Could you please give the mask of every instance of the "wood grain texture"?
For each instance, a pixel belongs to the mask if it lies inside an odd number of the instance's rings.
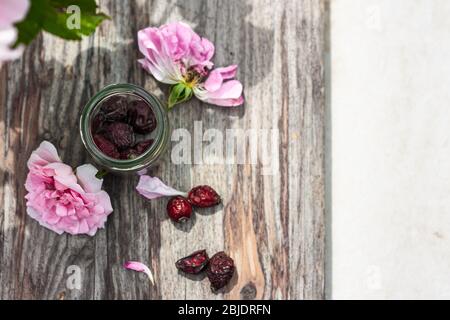
[[[80,42],[65,42],[45,34],[38,37],[26,50],[22,58],[2,67],[0,74],[0,131],[2,135],[0,142],[0,299],[231,299],[324,299],[324,64],[324,1],[312,0],[243,0],[99,1],[101,9],[113,18],[99,28],[93,36]],[[74,167],[89,161],[78,134],[78,118],[80,110],[93,94],[107,84],[119,82],[135,83],[162,97],[167,95],[168,87],[159,84],[136,63],[139,54],[135,40],[137,29],[176,20],[184,20],[216,45],[215,65],[239,64],[238,78],[245,85],[246,107],[228,109],[206,105],[194,100],[176,108],[170,114],[172,128],[185,128],[191,133],[200,132],[200,137],[208,129],[218,129],[225,137],[228,129],[274,130],[277,140],[259,133],[257,141],[245,140],[244,164],[209,163],[213,156],[206,151],[208,143],[192,146],[192,156],[199,154],[203,145],[204,156],[193,164],[176,165],[171,160],[171,147],[151,173],[177,189],[186,190],[197,184],[209,184],[219,191],[223,199],[223,207],[198,211],[193,219],[181,227],[167,220],[165,212],[166,200],[147,201],[134,192],[138,177],[106,176],[104,187],[111,196],[114,210],[105,227],[93,237],[58,235],[42,227],[26,215],[24,182],[27,174],[26,160],[41,141],[47,139],[56,145],[63,160]],[[238,273],[225,293],[212,294],[204,277],[188,278],[176,272],[173,264],[180,257],[203,247],[211,254],[223,249],[234,258]],[[130,259],[147,262],[154,272],[157,285],[151,287],[144,275],[123,270],[122,263]],[[70,265],[79,266],[82,274],[81,289],[69,289],[67,269]],[[250,163],[250,148],[256,146],[259,156],[255,164]],[[224,154],[215,157],[224,160]],[[275,172],[267,169],[270,164]]]

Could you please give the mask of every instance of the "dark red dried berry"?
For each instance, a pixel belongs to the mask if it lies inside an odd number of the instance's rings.
[[[206,271],[209,280],[211,284],[211,289],[214,291],[218,290],[222,288],[228,284],[234,274],[235,268],[233,259],[231,258],[223,252],[217,252],[210,260]]]
[[[188,200],[185,198],[181,196],[177,196],[170,199],[167,205],[167,212],[169,216],[173,221],[178,222],[183,222],[189,219],[192,213],[192,208]]]
[[[153,139],[148,139],[150,140],[146,140],[139,142],[133,147],[125,149],[120,152],[120,159],[124,160],[128,160],[133,159],[139,156],[143,153],[152,145],[153,141]]]
[[[120,156],[116,146],[102,135],[96,134],[93,138],[95,143],[100,150],[106,155],[110,157],[118,159]]]
[[[206,250],[200,250],[193,253],[186,257],[179,259],[175,264],[176,268],[186,273],[192,274],[196,274],[203,270],[208,263],[208,256],[206,252]]]
[[[94,117],[91,123],[91,130],[94,134],[98,133],[102,130],[104,123],[106,120],[104,114],[99,112]]]
[[[126,123],[118,122],[113,122],[105,127],[105,135],[109,140],[115,144],[117,148],[121,149],[125,149],[130,147],[134,144],[135,140],[135,135],[132,127]]]
[[[152,139],[147,139],[149,140],[144,140],[137,143],[134,148],[139,155],[143,153],[153,144],[154,140]]]
[[[103,101],[100,107],[100,112],[104,115],[106,120],[111,121],[115,121],[124,120],[127,116],[128,107],[127,106],[127,97],[115,95],[110,97]]]
[[[133,101],[128,110],[128,120],[129,124],[133,126],[134,130],[138,133],[145,134],[152,132],[156,128],[156,124],[157,124],[155,115],[153,111],[149,105],[146,102],[139,100]]]
[[[203,186],[199,186],[192,188],[188,195],[188,198],[191,204],[198,207],[210,207],[218,204],[222,201],[220,197],[215,190],[208,186],[204,185]]]

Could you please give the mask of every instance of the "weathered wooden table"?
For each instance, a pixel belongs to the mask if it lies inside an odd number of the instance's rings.
[[[3,66],[0,73],[0,151],[0,299],[183,299],[208,298],[319,299],[324,297],[324,41],[324,2],[320,0],[252,0],[102,1],[99,7],[113,18],[103,23],[94,35],[79,42],[65,42],[48,35],[41,35],[26,50],[21,59]],[[276,129],[280,142],[274,145],[259,135],[258,147],[278,168],[275,174],[266,173],[261,156],[256,164],[206,164],[207,153],[203,158],[204,163],[176,165],[171,160],[171,147],[151,173],[177,189],[186,190],[197,184],[209,184],[220,192],[224,201],[220,209],[197,212],[196,218],[181,227],[168,220],[165,211],[166,200],[145,200],[135,190],[137,176],[124,177],[106,176],[104,187],[111,195],[114,210],[105,227],[93,237],[58,235],[40,226],[26,214],[24,182],[27,174],[26,160],[44,138],[56,144],[63,161],[74,166],[90,161],[82,145],[78,131],[79,111],[92,95],[107,84],[125,82],[137,84],[162,97],[168,95],[168,87],[159,84],[138,65],[137,32],[141,28],[179,20],[187,22],[216,45],[215,64],[221,66],[237,63],[239,67],[238,79],[244,83],[246,99],[245,107],[221,108],[202,104],[195,99],[170,111],[172,128],[184,128],[194,134],[194,121],[201,121],[202,133],[211,128],[219,129],[225,135],[227,129]],[[201,277],[190,279],[178,273],[174,267],[175,260],[199,248],[206,248],[210,254],[223,249],[234,258],[238,272],[225,294],[211,294],[208,280]],[[121,264],[130,259],[149,263],[155,275],[157,286],[151,286],[145,275],[124,270]],[[70,279],[74,268],[79,268],[81,279],[79,286]],[[248,161],[250,143],[245,143]]]

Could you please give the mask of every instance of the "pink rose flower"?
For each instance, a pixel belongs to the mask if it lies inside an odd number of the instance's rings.
[[[25,196],[28,215],[39,222],[43,226],[59,234],[66,232],[72,234],[86,234],[94,236],[98,228],[103,228],[109,214],[113,211],[109,195],[101,190],[102,180],[95,177],[97,169],[89,164],[79,166],[74,173],[71,167],[63,163],[59,157],[56,149],[49,141],[44,141],[31,155],[27,164],[29,172],[24,186],[29,193]]]
[[[214,46],[208,39],[200,37],[187,25],[181,22],[177,22],[164,25],[158,28],[151,27],[143,29],[138,32],[138,43],[140,52],[144,55],[143,59],[138,60],[145,70],[152,74],[158,81],[173,85],[169,100],[169,108],[178,103],[189,100],[194,95],[204,102],[221,106],[237,106],[244,103],[242,83],[234,79],[238,68],[234,65],[209,71],[213,66],[211,59],[214,54]]]
[[[29,0],[2,0],[0,3],[0,66],[2,61],[11,60],[18,58],[21,54],[23,50],[23,47],[19,47],[15,49],[11,49],[11,45],[13,45],[17,38],[17,31],[14,26],[14,22],[15,23],[22,20],[25,16],[28,10],[29,6]]]

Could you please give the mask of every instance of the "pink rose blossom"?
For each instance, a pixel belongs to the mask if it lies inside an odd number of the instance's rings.
[[[29,172],[24,186],[29,193],[25,196],[28,215],[39,222],[43,226],[59,234],[66,232],[72,234],[86,234],[93,236],[99,228],[103,228],[109,214],[113,211],[109,195],[101,190],[102,180],[95,177],[97,169],[89,164],[79,166],[74,173],[71,167],[63,163],[59,157],[56,148],[49,141],[44,141],[31,155],[27,164]]]
[[[17,38],[17,31],[15,27],[14,28],[14,23],[22,20],[25,16],[28,10],[29,6],[29,0],[1,0],[0,3],[0,66],[2,61],[11,60],[18,58],[21,54],[23,50],[23,47],[19,47],[15,49],[11,49],[11,45],[13,45]]]
[[[158,28],[151,27],[143,29],[138,32],[138,43],[140,52],[144,55],[143,59],[138,60],[145,70],[152,74],[158,81],[173,85],[169,107],[174,104],[188,100],[193,95],[205,102],[221,106],[237,106],[244,103],[242,83],[233,79],[236,75],[237,65],[210,70],[213,66],[211,59],[214,54],[214,46],[208,39],[200,37],[187,25],[181,22],[177,22],[164,25]]]

